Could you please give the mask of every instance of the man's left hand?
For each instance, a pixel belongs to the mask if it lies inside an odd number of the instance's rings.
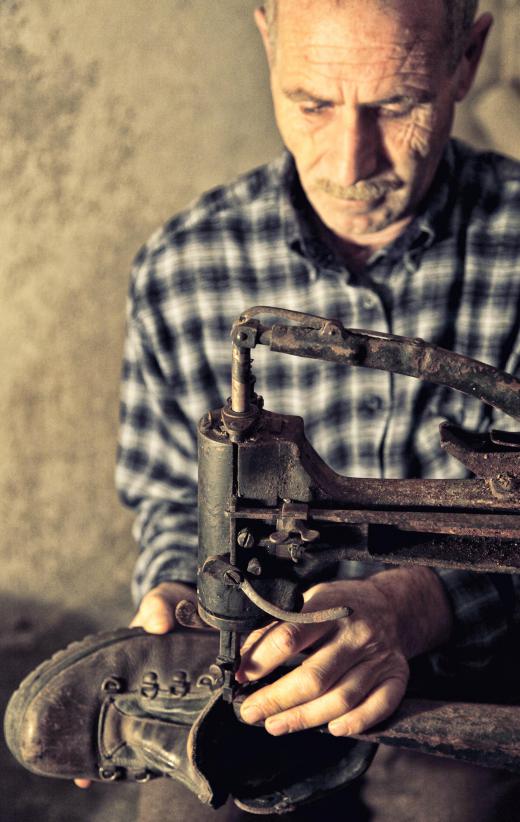
[[[245,700],[240,714],[248,724],[264,720],[267,731],[277,735],[326,724],[333,735],[341,736],[360,733],[386,718],[395,711],[404,695],[409,676],[408,659],[446,642],[451,631],[451,611],[443,588],[437,576],[427,568],[392,569],[363,580],[338,581],[316,585],[306,592],[304,610],[311,611],[343,605],[352,606],[353,614],[349,617],[331,622],[314,624],[275,623],[251,633],[242,649],[242,662],[236,677],[239,682],[255,681],[267,675],[299,653],[304,652],[308,655],[298,667]]]

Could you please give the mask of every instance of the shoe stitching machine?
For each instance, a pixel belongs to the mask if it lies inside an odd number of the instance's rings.
[[[237,690],[234,678],[239,658],[240,636],[275,619],[293,622],[325,621],[349,616],[350,607],[302,613],[302,590],[332,575],[340,560],[355,560],[401,564],[414,563],[508,574],[520,572],[520,433],[496,431],[474,434],[445,421],[440,427],[441,446],[475,475],[468,479],[358,479],[338,475],[320,458],[305,437],[302,418],[265,411],[262,398],[255,393],[251,353],[258,344],[291,355],[380,370],[425,380],[469,394],[520,421],[520,380],[501,370],[418,339],[344,328],[338,321],[278,308],[254,307],[244,312],[232,328],[232,393],[224,408],[205,414],[199,425],[199,520],[198,611],[203,620],[220,631],[220,652],[211,671],[215,687],[222,687],[224,699],[232,702]],[[407,700],[386,726],[362,737],[457,757],[457,745],[482,764],[520,769],[520,707],[469,705],[465,711],[453,703],[425,704]],[[507,740],[503,739],[504,725],[510,732]]]

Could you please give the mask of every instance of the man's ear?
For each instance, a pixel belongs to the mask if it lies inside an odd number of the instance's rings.
[[[464,52],[457,68],[458,76],[455,101],[460,102],[465,98],[472,86],[484,49],[489,32],[493,24],[493,19],[492,15],[488,13],[484,13],[475,21],[469,34]]]
[[[269,65],[271,67],[273,60],[273,45],[270,33],[268,28],[266,15],[264,7],[260,6],[255,9],[254,14],[255,22],[262,38]]]

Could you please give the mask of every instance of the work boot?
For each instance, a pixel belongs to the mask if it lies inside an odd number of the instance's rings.
[[[309,731],[285,737],[273,738],[261,727],[250,727],[240,721],[232,705],[225,702],[209,669],[218,654],[218,633],[179,627],[170,633],[158,636],[145,633],[142,629],[125,629],[93,635],[60,651],[30,674],[10,699],[5,716],[5,736],[10,750],[22,765],[38,775],[103,781],[128,780],[142,782],[162,776],[178,779],[197,795],[202,802],[217,808],[231,795],[240,806],[255,813],[282,812],[336,789],[365,771],[377,746]]]

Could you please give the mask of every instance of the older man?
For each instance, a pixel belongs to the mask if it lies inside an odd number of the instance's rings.
[[[488,13],[475,20],[475,0],[272,0],[255,13],[269,63],[276,118],[287,152],[281,159],[207,195],[155,235],[137,259],[132,282],[125,369],[118,483],[124,501],[139,511],[135,531],[141,550],[133,588],[139,609],[134,622],[154,634],[174,628],[174,607],[181,598],[194,598],[195,566],[196,422],[208,408],[220,406],[228,390],[228,329],[247,304],[271,304],[338,318],[348,326],[421,337],[509,370],[517,369],[520,290],[518,224],[520,209],[520,169],[512,162],[492,154],[479,155],[449,139],[455,105],[464,99],[472,84],[492,21]],[[278,735],[327,723],[332,735],[357,733],[389,715],[399,705],[408,681],[408,659],[424,654],[438,677],[489,665],[514,619],[514,582],[455,571],[345,567],[345,578],[311,588],[305,596],[312,607],[355,604],[354,619],[320,626],[273,625],[248,637],[238,679],[257,680],[298,651],[310,650],[304,664],[246,700],[241,713],[246,722],[264,721],[269,734]],[[262,361],[256,370],[268,408],[305,415],[307,432],[316,449],[335,469],[352,476],[463,476],[461,468],[439,450],[436,433],[439,421],[446,418],[476,429],[501,423],[473,400],[403,378],[293,361]],[[368,774],[364,799],[376,820],[488,820],[517,818],[509,808],[520,793],[516,780],[506,774],[383,751]],[[337,818],[354,819],[353,798],[341,797]],[[153,791],[173,791],[176,785],[164,782]]]

